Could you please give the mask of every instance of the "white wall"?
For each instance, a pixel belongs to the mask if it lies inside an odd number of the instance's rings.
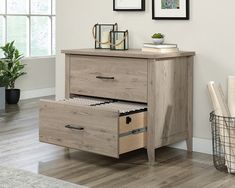
[[[191,50],[196,51],[194,78],[195,83],[194,88],[194,134],[195,140],[199,140],[198,143],[203,143],[197,138],[207,139],[211,139],[210,126],[208,121],[211,110],[206,88],[207,81],[214,80],[220,82],[226,87],[226,79],[228,75],[235,75],[235,27],[233,22],[235,19],[234,9],[235,5],[235,0],[220,1],[208,0],[190,0],[191,6],[191,17],[189,21],[160,21],[152,20],[151,9],[152,0],[146,0],[146,12],[112,12],[112,0],[61,0],[57,2],[57,50],[58,52],[62,49],[94,47],[94,42],[91,33],[92,26],[96,23],[110,23],[117,22],[122,29],[128,29],[130,32],[130,44],[132,48],[141,48],[144,42],[151,41],[150,36],[156,32],[163,32],[166,36],[167,42],[177,43],[181,50]],[[64,98],[64,56],[58,53],[56,67],[56,90],[57,98]]]
[[[23,61],[24,64],[26,64],[25,70],[27,74],[19,78],[16,82],[16,88],[22,89],[21,90],[21,99],[23,99],[39,97],[50,95],[54,95],[55,91],[55,58],[53,57],[46,57],[42,58],[25,58]]]

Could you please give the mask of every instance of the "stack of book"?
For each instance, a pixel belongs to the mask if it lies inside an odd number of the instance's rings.
[[[145,43],[142,49],[143,52],[149,52],[164,53],[171,53],[178,52],[179,50],[177,46],[177,44],[159,44],[149,43]]]

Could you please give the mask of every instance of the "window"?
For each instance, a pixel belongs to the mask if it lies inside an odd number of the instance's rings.
[[[56,20],[55,13],[55,0],[0,0],[0,46],[3,46],[6,42],[15,41],[16,46],[25,57],[46,56],[55,55],[55,24]]]

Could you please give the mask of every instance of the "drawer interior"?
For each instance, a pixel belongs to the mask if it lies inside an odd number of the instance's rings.
[[[117,146],[114,141],[114,147],[118,147],[117,148],[117,156],[124,153],[145,147],[146,145],[147,117],[147,105],[140,103],[126,102],[109,99],[105,99],[89,97],[76,96],[72,98],[53,102],[55,111],[53,115],[54,120],[50,117],[48,122],[50,122],[50,126],[45,126],[42,124],[47,124],[48,112],[53,113],[53,108],[49,112],[50,105],[44,102],[44,113],[42,112],[40,118],[44,119],[40,128],[47,127],[51,130],[51,125],[56,126],[56,122],[61,118],[62,124],[60,130],[61,131],[65,130],[63,134],[70,134],[69,130],[71,130],[71,134],[76,138],[76,131],[79,132],[78,128],[81,128],[74,125],[78,124],[83,127],[85,133],[87,130],[87,135],[90,136],[92,132],[96,131],[98,136],[102,134],[109,129],[113,131],[107,134],[107,138],[109,135],[113,135],[113,138],[117,139]],[[95,147],[90,146],[86,151],[94,152],[89,148],[98,148],[96,153],[104,154],[109,155],[104,148],[100,148],[99,144],[95,142]],[[60,110],[60,114],[64,112],[72,117],[67,119],[67,115],[59,116],[56,113],[56,109]],[[80,142],[86,144],[86,139],[83,133],[83,139],[75,138]],[[47,134],[47,130],[41,130],[42,138],[45,138],[43,134]],[[112,119],[112,121],[106,121],[106,118]],[[115,151],[113,151],[111,156],[115,156]],[[80,145],[77,149],[84,148]],[[100,125],[105,124],[105,126],[101,128]],[[73,122],[70,122],[70,118],[74,120]],[[56,140],[60,140],[63,138],[56,138]],[[73,141],[73,144],[76,144],[76,141]],[[68,144],[63,146],[69,147]],[[106,117],[107,111],[108,113],[108,117]],[[61,135],[59,131],[57,135]],[[64,143],[68,143],[65,139]],[[89,138],[88,141],[94,138]],[[96,124],[96,117],[98,122]],[[70,139],[69,135],[66,137]],[[114,124],[111,122],[117,122]],[[45,139],[41,140],[45,142]],[[104,139],[103,143],[106,143]],[[101,123],[100,121],[105,121]]]
[[[75,97],[71,99],[66,100],[72,103],[76,103],[82,105],[92,106],[95,107],[99,107],[99,109],[106,109],[111,110],[118,111],[119,115],[118,123],[119,127],[118,126],[119,133],[118,131],[119,143],[119,154],[121,154],[141,148],[145,147],[146,145],[147,120],[147,105],[145,104],[140,103],[126,102],[114,100],[96,98],[88,97]]]
[[[126,102],[112,99],[107,99],[91,97],[81,96],[76,96],[69,99],[60,100],[60,102],[62,102],[80,105],[83,106],[96,106],[100,108],[112,110],[121,112],[120,113],[120,116],[145,111],[147,111],[147,105],[143,103]]]

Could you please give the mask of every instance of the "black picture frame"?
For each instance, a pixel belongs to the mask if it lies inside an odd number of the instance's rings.
[[[155,1],[157,0],[152,0],[152,19],[155,20],[189,20],[190,18],[190,4],[189,0],[184,0],[186,1],[186,5],[185,10],[186,8],[186,13],[185,17],[160,17],[156,16],[155,9]]]
[[[133,9],[135,8],[131,9],[122,9],[116,8],[116,0],[113,0],[113,11],[145,11],[145,0],[140,0],[141,2],[141,8],[139,9]]]

